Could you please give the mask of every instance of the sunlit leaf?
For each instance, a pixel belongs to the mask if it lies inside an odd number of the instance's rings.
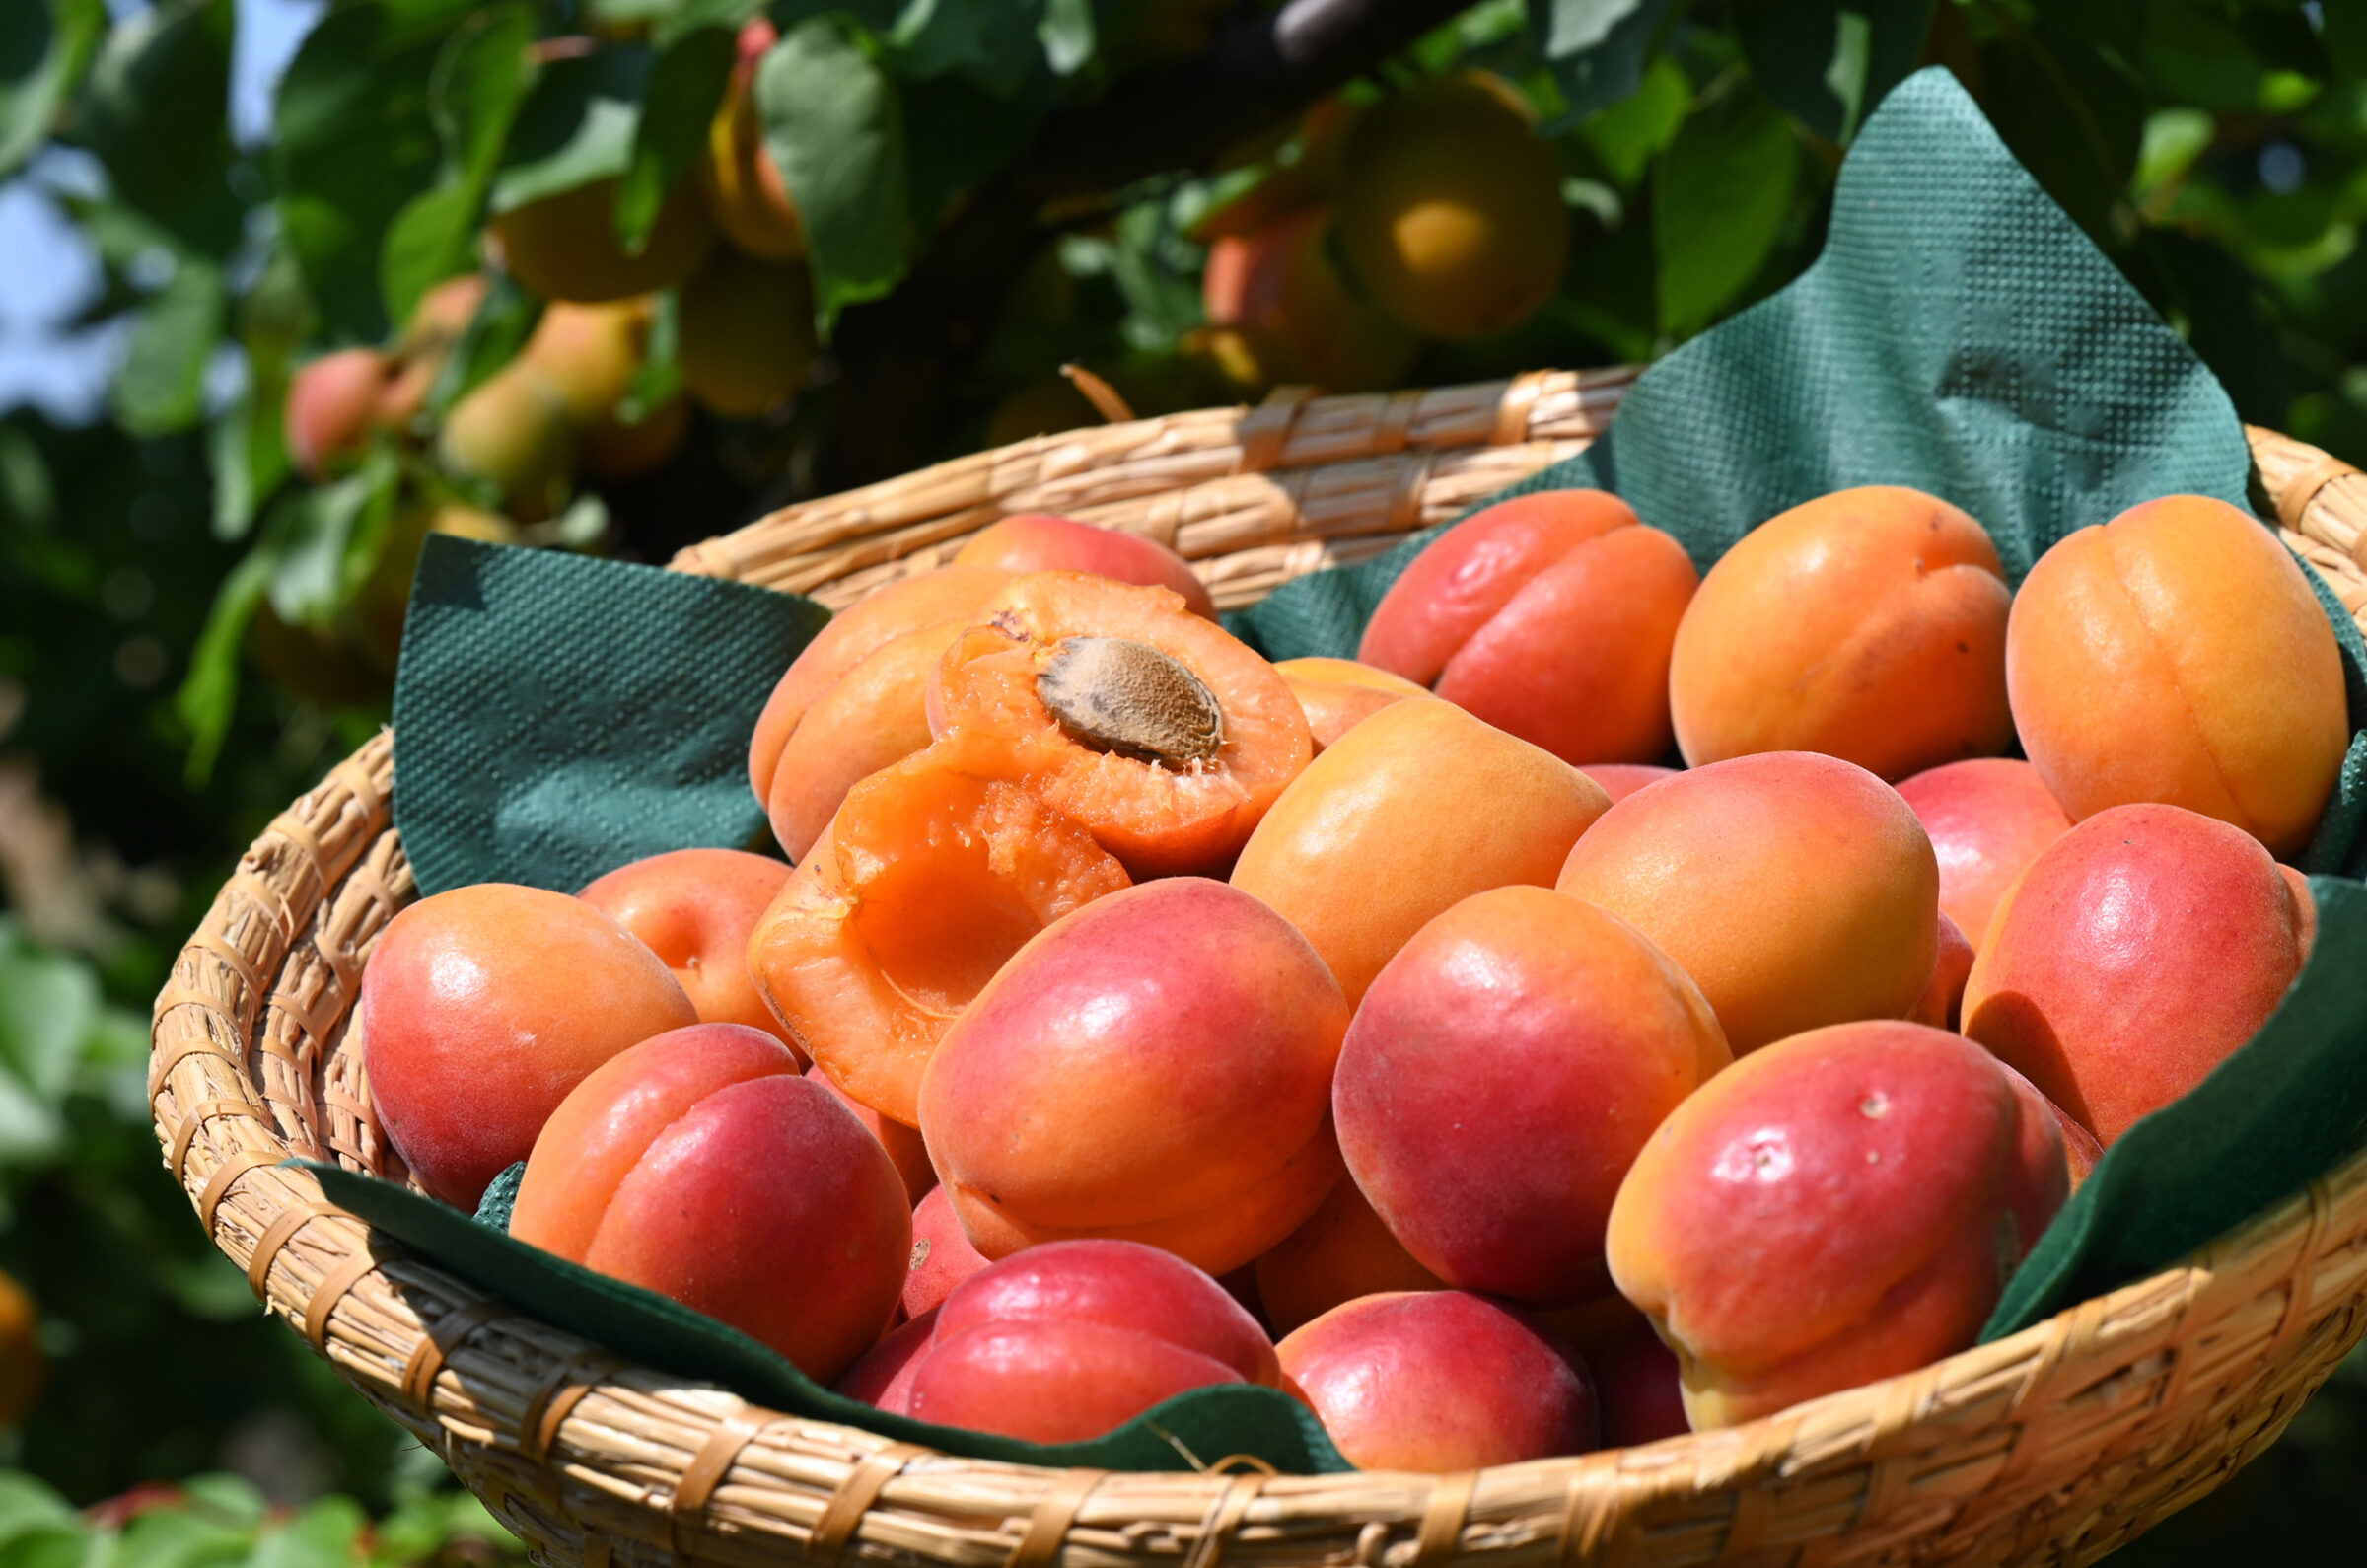
[[[513,2],[469,19],[446,40],[430,78],[430,118],[446,154],[443,182],[407,201],[390,223],[381,255],[382,282],[390,319],[404,321],[425,291],[443,279],[473,267],[484,205],[504,143],[533,79],[527,51],[534,35],[534,16],[528,5]]]
[[[1577,133],[1621,184],[1632,186],[1644,173],[1651,160],[1673,140],[1692,102],[1693,90],[1683,68],[1664,57],[1653,61],[1636,91],[1584,122]]]
[[[513,125],[503,164],[494,181],[491,206],[498,213],[604,178],[623,176],[631,161],[654,56],[647,48],[621,45],[548,63],[540,71]]]
[[[906,157],[902,109],[895,81],[835,21],[815,17],[788,31],[758,66],[755,93],[768,152],[783,174],[807,234],[819,313],[826,326],[844,305],[885,295],[901,276],[907,261]]]
[[[323,628],[333,625],[374,552],[376,539],[393,508],[399,475],[393,459],[381,451],[346,478],[302,492],[289,513],[285,533],[275,547],[268,594],[274,612],[286,623]]]
[[[1641,85],[1646,64],[1684,9],[1687,0],[1529,0],[1530,34],[1534,45],[1550,67],[1572,118],[1581,119],[1631,95]]]
[[[219,253],[239,237],[223,177],[229,158],[228,106],[234,7],[231,0],[165,0],[117,26],[102,45],[76,103],[76,133],[105,164],[113,197],[172,229],[183,243]]]
[[[38,1100],[54,1104],[74,1082],[85,1043],[100,1012],[100,987],[88,964],[65,955],[40,952],[0,935],[0,1068]]]
[[[59,110],[81,81],[108,25],[105,0],[16,0],[0,8],[0,179],[17,171],[50,134]]]
[[[1787,118],[1764,99],[1748,92],[1735,92],[1689,116],[1656,169],[1653,227],[1658,262],[1659,312],[1663,329],[1682,337],[1704,325],[1755,277],[1778,239],[1789,208],[1800,159],[1794,132]]]

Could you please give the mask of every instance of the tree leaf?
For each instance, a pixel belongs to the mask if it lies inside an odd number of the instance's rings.
[[[1534,47],[1544,57],[1560,89],[1572,119],[1581,119],[1633,94],[1641,84],[1646,63],[1683,11],[1687,0],[1529,0],[1530,36]]]
[[[381,279],[390,319],[404,321],[425,291],[444,278],[473,268],[482,211],[505,141],[534,79],[527,52],[534,36],[534,15],[527,5],[515,2],[469,18],[445,41],[431,74],[429,115],[445,154],[444,182],[411,198],[393,218],[380,254]]]
[[[1047,63],[1055,74],[1065,77],[1074,73],[1090,60],[1097,46],[1097,28],[1091,0],[1045,0],[1037,31]]]
[[[958,75],[1001,99],[1015,95],[1043,56],[1042,44],[1038,36],[1041,0],[911,0],[890,35],[898,76],[917,81]]]
[[[1652,158],[1669,145],[1682,125],[1693,100],[1693,88],[1684,69],[1664,56],[1651,62],[1637,91],[1592,116],[1576,132],[1621,185],[1631,187],[1643,176]]]
[[[269,584],[270,605],[282,620],[323,630],[332,627],[375,551],[377,539],[392,512],[400,474],[396,464],[383,449],[350,475],[331,484],[301,491],[288,513],[284,535],[276,543]]]
[[[644,46],[612,46],[587,55],[553,61],[542,67],[513,126],[503,164],[493,183],[492,208],[498,213],[598,180],[624,175],[631,163],[654,55]]]
[[[843,306],[884,295],[900,279],[907,261],[906,153],[901,106],[894,80],[834,20],[814,17],[789,30],[765,56],[756,73],[755,96],[769,153],[780,170],[805,225],[819,313],[825,331]]]
[[[1791,124],[1770,103],[1753,92],[1732,92],[1687,118],[1659,164],[1654,184],[1653,230],[1658,258],[1659,307],[1662,329],[1681,337],[1700,329],[1751,281],[1772,249],[1786,218],[1797,174],[1798,150]]]
[[[234,7],[231,0],[167,0],[110,32],[82,87],[76,106],[76,134],[105,164],[112,197],[169,228],[185,244],[220,255],[236,243],[240,230],[224,177],[229,162],[228,102]]]
[[[1046,91],[1027,93],[1012,101],[999,100],[965,78],[945,79],[904,99],[905,156],[910,212],[914,229],[923,236],[934,230],[952,199],[1009,162],[1032,140],[1052,105],[1048,78],[1041,80]]]
[[[1981,51],[1984,84],[1979,104],[2010,151],[2092,239],[2110,250],[2122,239],[2115,219],[2126,199],[2142,145],[2146,105],[2142,88],[2125,70],[2089,43],[2042,23],[2003,34]]]
[[[0,9],[0,179],[16,172],[51,134],[59,110],[80,84],[108,26],[105,0],[18,0]]]
[[[85,963],[10,941],[0,943],[0,1064],[15,1081],[43,1103],[55,1105],[74,1083],[84,1044],[98,1018],[101,995],[97,977]]]
[[[174,698],[174,712],[190,732],[190,746],[184,765],[184,780],[194,790],[207,784],[234,717],[240,684],[241,651],[249,625],[267,593],[275,563],[269,537],[272,531],[267,522],[264,539],[230,570],[217,590],[208,617],[192,650],[186,676]],[[295,505],[293,497],[282,507]]]
[[[1825,140],[1845,145],[1880,99],[1914,67],[1929,29],[1934,0],[1744,0],[1733,9],[1733,27],[1761,92]]]
[[[725,27],[712,27],[686,32],[663,47],[652,70],[628,167],[617,199],[617,221],[628,251],[642,247],[669,191],[707,154],[709,128],[723,100],[737,54],[736,32]]]
[[[129,337],[125,357],[111,390],[115,418],[135,436],[153,436],[187,429],[196,423],[201,413],[205,373],[224,334],[228,304],[228,290],[219,266],[201,257],[183,253],[165,288],[144,306]]]
[[[542,304],[506,273],[497,273],[483,301],[448,356],[429,394],[428,412],[438,419],[458,400],[514,358],[532,333],[541,315]]]

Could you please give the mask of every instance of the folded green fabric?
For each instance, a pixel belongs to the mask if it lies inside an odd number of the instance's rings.
[[[645,566],[430,535],[414,581],[395,694],[395,820],[423,893],[492,880],[571,891],[615,866],[673,847],[746,847],[764,833],[764,817],[747,782],[747,751],[755,717],[783,670],[828,617],[812,600]]]

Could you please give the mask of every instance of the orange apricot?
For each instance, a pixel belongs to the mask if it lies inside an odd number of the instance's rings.
[[[955,555],[953,564],[993,568],[1019,574],[1049,570],[1081,571],[1138,585],[1166,588],[1183,595],[1192,612],[1213,620],[1217,614],[1207,590],[1182,555],[1152,537],[1047,513],[1024,513],[1002,518],[967,541]]]
[[[510,272],[530,291],[544,299],[598,304],[672,287],[693,275],[715,248],[716,232],[690,186],[680,185],[666,198],[640,250],[627,251],[616,230],[615,203],[622,177],[611,176],[521,204],[496,216],[490,224]]]
[[[1656,764],[1591,763],[1580,765],[1582,771],[1604,789],[1614,804],[1639,791],[1676,774],[1678,769]]]
[[[378,423],[381,400],[398,367],[391,357],[373,348],[356,347],[325,354],[299,369],[290,380],[284,411],[285,442],[293,464],[305,476],[320,480],[333,467],[358,457],[368,445],[372,429]]]
[[[1932,841],[1940,873],[1940,906],[1976,950],[1983,944],[1995,909],[2016,879],[2041,852],[2071,827],[2071,820],[2027,760],[1996,757],[1971,759],[1926,770],[1899,783],[1899,793],[1916,813]]]
[[[771,858],[730,849],[690,848],[646,857],[607,873],[582,889],[577,897],[609,914],[661,958],[691,1001],[701,1022],[742,1024],[779,1036],[781,1029],[749,977],[745,954],[754,923],[788,879],[791,867]]]
[[[1307,718],[1316,755],[1330,746],[1357,723],[1386,706],[1404,699],[1429,695],[1425,688],[1388,671],[1352,660],[1323,657],[1305,657],[1277,662],[1275,669],[1288,681]]]
[[[1343,1179],[1301,1227],[1255,1261],[1255,1283],[1267,1319],[1278,1332],[1287,1332],[1351,1299],[1380,1293],[1442,1289],[1445,1283],[1418,1262],[1394,1236],[1352,1179]]]
[[[1273,349],[1268,374],[1278,379],[1317,385],[1333,392],[1385,392],[1401,384],[1419,353],[1415,335],[1350,288],[1331,259],[1329,209],[1318,206],[1287,214],[1251,233],[1218,238],[1211,247],[1203,275],[1203,307],[1209,323],[1250,333]]]
[[[796,261],[807,254],[802,221],[781,172],[764,145],[762,124],[753,99],[753,76],[763,57],[778,41],[777,28],[761,16],[744,25],[738,38],[738,54],[724,100],[710,125],[708,156],[695,167],[697,188],[709,215],[735,249],[770,261]]]

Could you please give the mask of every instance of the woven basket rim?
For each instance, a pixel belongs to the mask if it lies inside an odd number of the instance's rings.
[[[377,1139],[365,1086],[337,1049],[369,940],[413,892],[391,819],[392,734],[383,731],[264,830],[226,886],[156,1002],[150,1096],[167,1164],[214,1240],[276,1310],[364,1393],[434,1448],[552,1561],[794,1553],[829,1559],[852,1547],[908,1561],[1040,1565],[1074,1549],[1144,1562],[1173,1546],[1203,1568],[1224,1548],[1288,1562],[1327,1555],[1415,1563],[1550,1546],[1558,1557],[1587,1557],[1660,1520],[1708,1521],[1725,1555],[1785,1538],[1786,1498],[1841,1473],[1861,1481],[1837,1533],[1863,1532],[1911,1515],[1923,1480],[1950,1469],[1951,1441],[2073,1397],[2117,1412],[2132,1377],[2169,1378],[2157,1405],[2178,1408],[2216,1324],[2272,1372],[2307,1352],[2302,1399],[2367,1326],[2367,1148],[2172,1267],[2075,1306],[2040,1324],[1903,1376],[1831,1394],[1748,1425],[1620,1450],[1455,1475],[1242,1476],[1211,1470],[1111,1475],[952,1458],[854,1428],[759,1410],[728,1392],[649,1371],[537,1323],[394,1247],[280,1159],[325,1152],[366,1169]],[[2290,539],[2331,578],[2354,615],[2367,606],[2367,482],[2333,458],[2269,431],[2248,432]],[[2013,1442],[1962,1508],[2037,1476],[2044,1461]],[[2132,1512],[2097,1555],[2215,1484],[2216,1474]],[[2269,1421],[2229,1453],[2263,1448],[2299,1404],[2280,1394]],[[1993,1526],[2033,1550],[2048,1538],[2017,1514]],[[1140,1550],[1113,1518],[1167,1532]]]

